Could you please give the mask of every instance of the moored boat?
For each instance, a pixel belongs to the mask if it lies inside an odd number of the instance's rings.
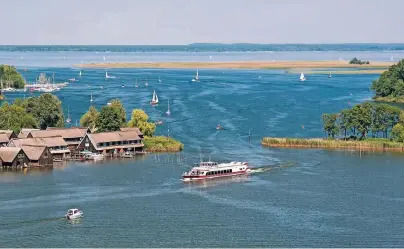
[[[79,218],[83,216],[83,212],[81,210],[77,209],[69,209],[66,214],[65,217],[66,219],[70,220]]]
[[[190,171],[182,174],[182,178],[184,182],[195,181],[223,177],[248,174],[250,171],[250,169],[247,162],[234,162],[224,163],[212,162],[201,162],[197,167],[193,167]]]

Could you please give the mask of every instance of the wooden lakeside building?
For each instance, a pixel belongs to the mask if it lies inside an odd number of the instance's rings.
[[[19,168],[28,167],[29,161],[28,157],[27,156],[24,151],[20,148],[12,147],[0,147],[0,166],[4,168]]]
[[[144,146],[143,142],[144,138],[143,135],[138,128],[126,128],[119,131],[110,132],[92,133],[94,134],[88,133],[81,142],[78,147],[78,151],[90,151],[90,152],[103,154],[107,156],[118,157],[127,152],[135,154],[143,152],[143,148]]]
[[[10,140],[18,137],[17,136],[14,132],[15,131],[9,130],[0,130],[0,147],[6,147]]]
[[[21,148],[24,146],[44,146],[48,147],[49,150],[52,155],[54,161],[61,161],[70,157],[70,155],[71,151],[68,149],[68,145],[65,141],[61,136],[55,136],[53,137],[35,138],[13,139],[9,141],[8,147],[17,147]]]

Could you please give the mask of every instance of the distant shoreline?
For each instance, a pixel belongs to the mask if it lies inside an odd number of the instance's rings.
[[[186,68],[203,69],[201,68],[210,69],[286,69],[303,69],[326,68],[346,68],[369,69],[386,69],[395,63],[391,62],[372,62],[368,65],[357,65],[351,64],[347,61],[341,61],[335,60],[337,61],[251,61],[229,62],[152,62],[148,63],[144,62],[131,62],[101,63],[79,64],[72,65],[75,67],[80,68],[156,68],[175,69]]]

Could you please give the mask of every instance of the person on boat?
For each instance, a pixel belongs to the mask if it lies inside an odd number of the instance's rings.
[[[220,124],[218,124],[216,128],[218,130],[222,129],[221,128]]]

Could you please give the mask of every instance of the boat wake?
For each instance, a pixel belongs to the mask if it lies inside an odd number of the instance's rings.
[[[294,165],[294,164],[290,162],[288,163],[284,163],[280,164],[270,165],[258,167],[254,167],[250,168],[250,174],[255,174],[265,172],[270,170],[274,170],[284,168],[290,167]]]
[[[66,220],[66,218],[62,217],[57,217],[52,218],[48,218],[33,220],[22,221],[18,222],[3,224],[1,222],[0,226],[8,226],[12,225],[27,224],[34,224],[46,222],[49,222],[61,220]]]

